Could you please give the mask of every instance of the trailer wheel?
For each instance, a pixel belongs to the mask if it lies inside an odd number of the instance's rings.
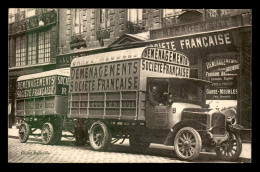
[[[42,142],[45,144],[53,144],[55,141],[54,135],[55,133],[53,125],[50,123],[48,122],[44,124],[42,128],[41,136],[42,138]]]
[[[100,121],[97,121],[93,123],[90,129],[89,136],[89,141],[91,146],[94,150],[98,150],[99,151],[103,150],[108,147],[111,142],[111,136],[109,131],[107,127],[104,123]]]
[[[177,133],[174,140],[174,147],[176,155],[180,158],[184,160],[192,160],[197,159],[201,151],[202,145],[202,143],[201,138],[199,134],[194,128],[189,127],[185,127],[181,129],[177,132]]]
[[[19,136],[19,139],[21,143],[23,143],[27,142],[28,139],[30,134],[30,128],[28,124],[26,123],[22,123],[19,128],[19,134],[18,132]]]
[[[130,149],[137,153],[138,153],[145,151],[148,147],[149,149],[150,143],[148,142],[142,142],[140,138],[140,136],[134,135],[130,135],[129,141],[130,147]]]

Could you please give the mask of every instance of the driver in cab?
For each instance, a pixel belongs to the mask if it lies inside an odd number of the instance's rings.
[[[162,99],[158,90],[157,86],[153,86],[149,96],[149,102],[154,106],[163,105],[162,103]]]

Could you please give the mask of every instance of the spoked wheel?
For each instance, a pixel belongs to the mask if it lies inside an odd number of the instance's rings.
[[[55,142],[54,135],[54,129],[52,124],[48,122],[44,124],[42,128],[41,136],[42,138],[42,142],[45,144],[51,144]]]
[[[108,147],[108,146],[111,142],[111,137],[109,131],[107,127],[103,122],[99,121],[93,123],[90,129],[89,136],[89,141],[91,146],[94,150],[98,150],[99,151],[103,150]]]
[[[177,132],[177,133],[174,140],[174,147],[176,155],[180,158],[184,160],[193,160],[197,158],[198,158],[199,155],[202,147],[202,143],[201,138],[199,134],[194,128],[189,127],[185,127],[181,129]]]
[[[131,150],[132,150],[137,153],[143,152],[144,151],[149,148],[150,144],[149,142],[145,142],[141,141],[141,140],[140,136],[134,135],[130,135],[129,142]]]
[[[30,132],[30,128],[28,124],[26,123],[22,123],[19,128],[19,139],[21,143],[23,143],[27,142],[27,141],[29,137]]]
[[[240,136],[234,133],[230,133],[229,139],[228,140],[221,143],[221,146],[216,149],[216,152],[217,156],[224,160],[228,161],[232,161],[236,160],[240,156],[242,149],[242,142]]]

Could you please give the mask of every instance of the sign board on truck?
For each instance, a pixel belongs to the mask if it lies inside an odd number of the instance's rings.
[[[68,95],[69,75],[69,68],[64,68],[62,69],[58,69],[45,72],[28,75],[26,75],[18,77],[17,82],[17,88],[16,97],[17,99],[35,97],[51,95]]]
[[[71,93],[88,92],[100,92],[130,90],[146,90],[146,83],[145,78],[150,76],[161,77],[178,77],[189,78],[190,73],[189,64],[189,60],[185,54],[167,49],[152,47],[141,47],[143,48],[138,48],[116,51],[81,57],[74,59],[71,64],[71,74],[70,91]]]

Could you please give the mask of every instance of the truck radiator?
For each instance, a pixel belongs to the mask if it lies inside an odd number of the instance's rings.
[[[211,133],[214,135],[224,135],[226,130],[225,127],[226,129],[226,122],[225,115],[223,114],[218,113],[214,113],[213,115],[212,113],[212,117],[211,124],[212,128]]]

